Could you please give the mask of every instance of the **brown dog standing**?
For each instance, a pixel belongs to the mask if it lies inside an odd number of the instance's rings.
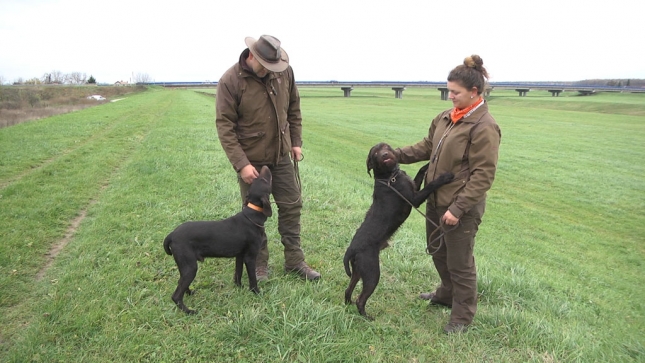
[[[359,280],[363,280],[363,288],[356,302],[360,314],[367,318],[372,319],[366,314],[365,307],[367,300],[375,290],[380,278],[379,252],[388,246],[388,240],[409,216],[413,204],[416,209],[439,187],[451,181],[454,176],[450,173],[443,174],[419,191],[419,187],[423,179],[426,168],[422,168],[418,173],[414,181],[403,171],[399,169],[399,165],[392,149],[388,144],[380,143],[371,148],[367,158],[367,170],[369,175],[373,169],[375,181],[373,195],[373,202],[369,209],[363,222],[356,232],[344,257],[344,264],[347,275],[351,277],[349,285],[345,292],[345,303],[350,304],[353,291]]]
[[[244,203],[242,211],[231,217],[220,221],[196,221],[186,222],[180,225],[164,239],[164,248],[166,253],[173,256],[179,270],[180,276],[177,288],[171,298],[179,308],[190,315],[197,312],[189,309],[183,304],[183,297],[185,293],[191,294],[189,287],[196,275],[198,268],[197,261],[202,261],[207,257],[236,257],[234,281],[237,286],[241,286],[242,264],[245,264],[249,280],[249,287],[252,292],[259,293],[255,271],[256,258],[260,248],[265,221],[272,215],[269,197],[271,192],[272,182],[272,176],[268,167],[263,166],[259,175],[252,183]]]

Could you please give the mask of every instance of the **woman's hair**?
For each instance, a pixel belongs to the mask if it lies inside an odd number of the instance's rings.
[[[456,67],[449,73],[447,80],[451,82],[457,82],[462,86],[470,90],[476,86],[478,94],[481,94],[485,88],[486,80],[490,77],[483,65],[483,61],[479,55],[472,55],[466,58],[465,57],[463,64]]]

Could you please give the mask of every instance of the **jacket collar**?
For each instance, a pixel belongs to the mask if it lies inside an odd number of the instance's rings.
[[[488,104],[485,99],[483,104],[479,107],[468,117],[464,119],[459,120],[456,124],[465,123],[475,123],[479,122],[484,115],[488,113]],[[449,109],[444,112],[442,119],[446,120],[451,123],[453,122],[450,118],[450,111],[453,109]]]

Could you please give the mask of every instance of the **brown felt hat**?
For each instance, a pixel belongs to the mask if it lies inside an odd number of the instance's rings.
[[[262,35],[257,41],[251,37],[245,37],[245,43],[255,58],[268,70],[274,72],[281,72],[288,68],[289,62],[289,58],[285,50],[280,47],[280,41],[275,37],[268,35]]]

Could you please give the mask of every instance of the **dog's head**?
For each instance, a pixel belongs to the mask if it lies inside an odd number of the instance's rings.
[[[272,188],[272,176],[271,172],[267,166],[263,166],[260,171],[259,175],[252,183],[245,199],[244,204],[250,203],[258,207],[262,208],[262,213],[268,217],[272,216],[272,210],[269,196],[270,196]]]
[[[367,159],[367,172],[371,177],[371,170],[374,170],[375,177],[381,175],[389,175],[398,168],[398,161],[393,149],[386,143],[378,143],[370,149]]]

